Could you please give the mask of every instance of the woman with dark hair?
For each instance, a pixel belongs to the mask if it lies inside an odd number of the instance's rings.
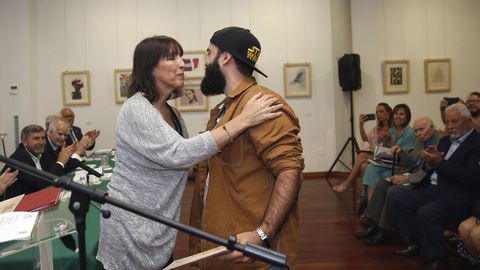
[[[277,110],[283,105],[273,105],[277,100],[271,96],[258,94],[249,101],[240,115],[223,125],[189,139],[185,124],[178,111],[172,108],[166,101],[177,96],[184,84],[184,63],[182,59],[183,49],[176,40],[165,36],[155,36],[143,40],[135,48],[132,74],[133,80],[128,92],[128,98],[120,110],[116,126],[116,163],[111,180],[108,186],[108,192],[110,196],[149,211],[178,221],[180,217],[180,203],[187,177],[189,167],[218,153],[221,148],[246,129],[281,115]],[[112,214],[110,218],[101,220],[99,245],[97,257],[105,269],[162,269],[171,259],[176,237],[176,230],[172,228],[136,215],[118,208],[106,205],[102,208],[110,210]]]
[[[377,104],[376,111],[376,125],[367,133],[365,130],[364,124],[367,120],[367,116],[364,114],[360,114],[360,120],[359,118],[360,128],[360,134],[363,141],[368,142],[369,145],[367,150],[363,150],[359,152],[355,160],[352,170],[346,179],[340,184],[332,187],[335,192],[340,193],[345,192],[355,179],[362,176],[368,163],[368,159],[373,158],[373,150],[377,145],[382,144],[379,135],[382,130],[389,130],[390,128],[393,116],[391,107],[386,103],[382,103]]]
[[[382,131],[379,136],[384,142],[382,146],[391,148],[393,153],[395,154],[402,150],[407,151],[413,149],[415,142],[415,137],[413,128],[409,126],[411,118],[411,112],[409,108],[406,104],[397,104],[393,110],[393,125],[389,131]],[[392,175],[392,168],[382,166],[378,166],[373,164],[369,164],[366,169],[363,178],[363,185],[367,187],[367,194],[363,194],[364,201],[370,199],[374,187],[380,180]],[[363,213],[364,208],[359,211]]]

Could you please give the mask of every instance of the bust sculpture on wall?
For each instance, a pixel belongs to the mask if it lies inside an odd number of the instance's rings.
[[[81,100],[82,98],[81,88],[85,87],[84,86],[83,82],[79,79],[76,79],[71,82],[73,83],[71,83],[74,89],[75,90],[71,92],[72,98],[74,100]]]

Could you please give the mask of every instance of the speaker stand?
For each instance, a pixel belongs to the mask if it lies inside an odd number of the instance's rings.
[[[332,185],[330,182],[329,177],[333,169],[337,162],[339,162],[345,167],[349,170],[351,171],[354,165],[355,161],[355,153],[359,151],[359,147],[357,143],[356,139],[354,135],[354,131],[353,110],[353,90],[350,91],[350,132],[351,130],[350,136],[346,141],[342,148],[340,152],[331,166],[326,176],[326,179],[329,185],[332,187]],[[351,142],[351,152],[352,168],[348,167],[340,158],[347,147]]]

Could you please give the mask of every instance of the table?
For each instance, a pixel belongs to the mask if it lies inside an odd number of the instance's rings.
[[[39,269],[40,256],[38,247],[28,247],[24,250],[8,256],[0,258],[0,269],[14,269],[16,270]],[[99,233],[100,214],[98,210],[91,206],[87,215],[86,224],[87,269],[95,269],[96,262],[95,257],[98,245]],[[66,248],[60,240],[52,238],[51,243],[53,254],[53,269],[79,269],[79,263],[78,254]],[[75,224],[73,215],[68,209],[69,200],[65,200],[60,202],[58,206],[48,211],[52,216],[61,217],[70,221]],[[99,185],[91,186],[97,189],[107,191],[107,185],[109,181],[101,181]],[[109,155],[109,165],[113,168],[115,164],[113,157]],[[87,161],[87,164],[100,164],[100,159],[91,161]],[[76,232],[72,228],[73,235],[76,241],[78,241]],[[17,245],[23,245],[21,241],[15,241]],[[111,173],[111,170],[107,170],[106,173]],[[0,245],[1,250],[5,243]],[[32,234],[32,239],[34,238]]]

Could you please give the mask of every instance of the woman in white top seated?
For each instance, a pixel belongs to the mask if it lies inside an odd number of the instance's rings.
[[[390,128],[393,120],[393,115],[391,107],[386,103],[379,103],[376,107],[376,125],[367,133],[365,129],[364,125],[367,120],[367,116],[363,114],[360,115],[359,124],[360,122],[360,131],[361,137],[363,141],[368,142],[369,146],[367,150],[363,150],[359,152],[357,156],[352,170],[348,176],[341,184],[337,185],[332,188],[335,192],[340,193],[345,192],[352,183],[356,179],[363,176],[364,171],[368,164],[368,159],[372,158],[374,149],[377,145],[381,144],[381,140],[379,136],[382,130],[387,132]]]

